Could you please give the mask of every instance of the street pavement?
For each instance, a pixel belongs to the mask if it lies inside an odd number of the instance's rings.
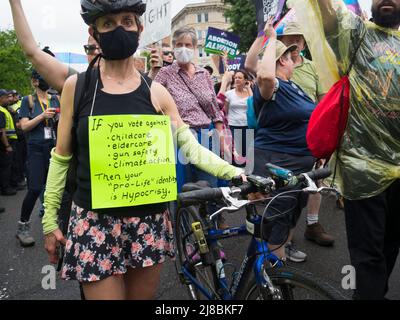
[[[32,234],[36,241],[35,246],[28,248],[22,248],[15,236],[21,205],[26,191],[20,191],[16,196],[0,198],[0,206],[6,207],[6,212],[0,214],[0,300],[6,299],[15,300],[73,300],[80,299],[78,284],[74,281],[65,281],[58,279],[56,283],[56,288],[46,290],[42,288],[42,280],[46,274],[41,272],[48,264],[47,255],[44,249],[40,220],[38,216],[38,205],[36,206],[32,216]],[[341,289],[342,278],[347,274],[342,274],[343,267],[350,264],[346,241],[346,235],[344,223],[344,212],[336,208],[334,196],[326,196],[323,201],[320,216],[320,220],[325,228],[336,237],[335,245],[330,248],[319,247],[315,244],[304,239],[305,218],[304,213],[300,219],[294,240],[297,247],[308,254],[307,262],[292,265],[312,273],[319,277],[327,280],[345,295],[351,298],[351,291]],[[180,283],[176,275],[174,262],[169,260],[165,265],[161,279],[161,283],[157,295],[157,299],[168,300],[187,300],[186,290]],[[225,253],[229,261],[239,270],[241,260],[244,256],[247,244],[247,237],[242,238],[233,238],[222,241]],[[390,281],[390,291],[387,297],[391,299],[400,299],[400,258],[398,260]],[[238,225],[244,222],[245,216],[243,212],[224,214],[229,225]],[[232,268],[228,268],[227,273],[236,271]]]

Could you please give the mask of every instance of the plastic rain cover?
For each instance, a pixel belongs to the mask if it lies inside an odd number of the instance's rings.
[[[324,88],[328,88],[347,71],[352,56],[361,39],[361,45],[356,57],[354,65],[350,73],[351,91],[349,119],[340,150],[336,183],[341,193],[348,199],[355,200],[371,197],[384,191],[395,180],[400,178],[400,35],[400,31],[383,28],[367,21],[363,21],[347,9],[341,0],[332,0],[332,14],[337,15],[338,27],[324,41],[323,18],[317,0],[295,0],[288,4],[293,6],[314,60],[322,83]],[[335,165],[336,159],[332,159],[331,165]]]

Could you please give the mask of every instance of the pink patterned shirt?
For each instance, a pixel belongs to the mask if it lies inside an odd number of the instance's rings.
[[[211,122],[223,122],[223,117],[219,108],[211,77],[205,69],[195,66],[195,74],[191,80],[186,72],[181,69],[176,61],[172,65],[162,68],[158,73],[154,80],[166,87],[172,96],[178,108],[179,113],[183,121],[193,128],[208,128]]]

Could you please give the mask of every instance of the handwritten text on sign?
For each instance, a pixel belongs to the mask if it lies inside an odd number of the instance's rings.
[[[154,42],[156,42],[170,35],[171,35],[171,20],[172,16],[171,11],[171,0],[148,0],[146,3],[146,11],[143,16],[144,26],[144,30],[141,36],[140,47],[144,47]]]
[[[139,115],[118,115],[114,116],[99,116],[89,117],[89,143],[92,197],[92,209],[100,209],[133,206],[171,201],[176,199],[177,194],[174,149],[169,117],[163,116]]]

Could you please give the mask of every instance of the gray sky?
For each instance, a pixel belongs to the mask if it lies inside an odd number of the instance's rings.
[[[87,27],[83,22],[79,14],[80,8],[80,0],[21,0],[26,14],[36,40],[42,47],[46,45],[50,46],[51,50],[55,52],[70,52],[83,53],[82,45],[87,41],[88,34]],[[0,0],[0,29],[4,29],[13,28],[13,24],[8,0]],[[177,13],[188,3],[205,2],[201,0],[171,0],[173,16]],[[369,9],[372,0],[358,0],[364,9]]]

